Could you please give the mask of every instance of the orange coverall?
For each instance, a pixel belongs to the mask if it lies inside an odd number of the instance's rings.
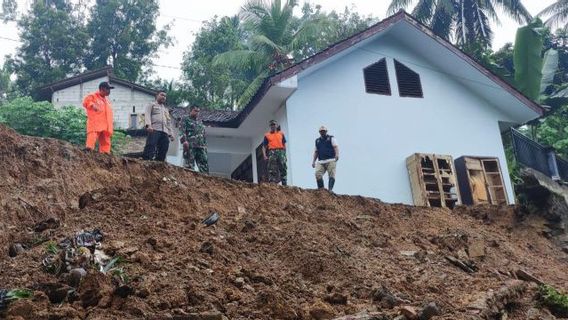
[[[99,142],[99,152],[104,153],[110,153],[111,147],[111,137],[113,133],[113,113],[110,102],[97,91],[86,96],[83,101],[83,105],[86,110],[87,116],[87,123],[86,130],[87,134],[86,143],[86,147],[94,150],[97,139]],[[98,111],[94,109],[95,107],[99,110]]]

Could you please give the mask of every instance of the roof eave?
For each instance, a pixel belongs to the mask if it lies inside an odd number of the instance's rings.
[[[156,95],[158,91],[153,89],[142,86],[129,81],[118,78],[116,76],[112,75],[109,78],[110,82],[113,83],[119,84],[130,88],[134,90],[146,93],[154,96]]]

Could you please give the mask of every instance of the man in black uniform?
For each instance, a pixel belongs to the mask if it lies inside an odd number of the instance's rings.
[[[324,187],[323,176],[327,170],[329,178],[328,188],[331,192],[335,184],[336,163],[339,158],[339,152],[336,140],[333,136],[327,134],[327,129],[325,126],[321,126],[319,130],[320,135],[315,142],[315,148],[313,158],[312,167],[316,169],[315,173],[318,189],[323,189]]]

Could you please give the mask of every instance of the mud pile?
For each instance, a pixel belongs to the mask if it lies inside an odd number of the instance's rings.
[[[506,313],[509,319],[555,319],[535,302],[536,282],[542,281],[562,290],[568,289],[568,257],[542,234],[545,221],[538,217],[528,217],[519,222],[514,207],[459,207],[453,210],[421,208],[395,204],[385,204],[375,199],[336,195],[323,191],[310,191],[297,188],[249,184],[205,176],[167,165],[90,153],[58,140],[24,137],[0,125],[0,289],[30,289],[33,298],[12,301],[0,316],[15,319],[328,319],[357,314],[360,319],[413,319],[413,311],[427,319],[498,319]],[[120,257],[121,281],[90,266],[80,283],[72,283],[66,273],[57,275],[46,271],[42,263],[50,246],[81,231],[99,229],[104,236],[100,249],[111,257]],[[207,227],[200,222],[214,211],[221,217],[213,226]],[[538,278],[531,282],[515,280],[531,276]]]

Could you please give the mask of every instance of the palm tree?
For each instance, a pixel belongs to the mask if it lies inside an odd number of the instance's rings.
[[[438,35],[448,40],[453,39],[457,45],[464,47],[477,44],[481,44],[485,48],[489,47],[493,36],[493,31],[489,22],[500,23],[497,13],[496,8],[499,8],[518,22],[523,24],[531,20],[531,15],[523,5],[520,0],[419,0],[412,12],[412,15],[421,22],[427,25]],[[389,14],[392,14],[399,10],[407,7],[415,1],[411,0],[392,0],[388,10]]]
[[[298,19],[293,16],[293,10],[298,4],[298,0],[274,0],[270,1],[262,0],[249,0],[241,9],[240,16],[244,24],[245,43],[245,49],[226,52],[218,55],[214,59],[214,64],[221,64],[239,70],[245,70],[257,75],[241,96],[237,104],[241,107],[248,103],[267,76],[291,65],[294,61],[292,57],[293,52],[299,48],[305,43],[309,36],[321,31],[325,23],[319,20],[313,20],[300,23]]]
[[[543,17],[547,16],[545,24],[552,27],[558,26],[566,23],[568,19],[568,0],[557,0],[557,1],[543,10],[537,15]]]

